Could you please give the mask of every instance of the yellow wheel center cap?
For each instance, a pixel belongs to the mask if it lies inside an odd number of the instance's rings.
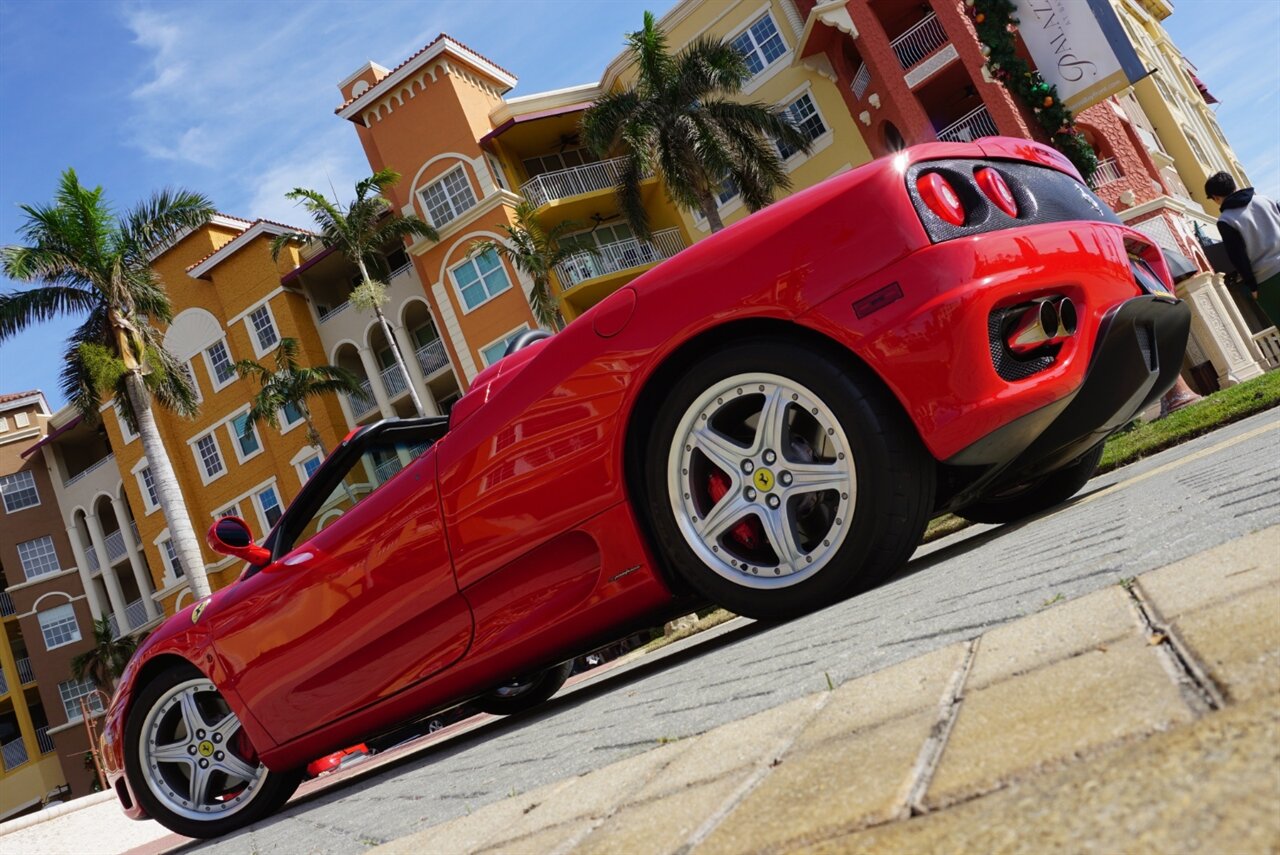
[[[774,484],[775,479],[773,473],[768,468],[758,468],[753,475],[753,481],[757,489],[763,492],[769,492]]]
[[[199,743],[198,747],[198,751],[201,756],[206,758],[212,756],[215,750],[212,742],[206,740]]]

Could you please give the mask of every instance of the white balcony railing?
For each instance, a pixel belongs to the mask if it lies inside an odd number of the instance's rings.
[[[962,142],[967,142],[988,136],[998,136],[998,131],[985,106],[980,106],[936,133],[939,141]]]
[[[119,530],[116,530],[106,536],[105,541],[106,549],[109,563],[113,565],[118,561],[127,555],[127,549],[124,542],[122,534]]]
[[[536,207],[552,201],[586,193],[613,188],[617,185],[626,158],[616,158],[539,174],[523,184],[520,189],[521,194]]]
[[[436,373],[448,367],[449,362],[443,341],[438,338],[420,347],[414,352],[425,377],[429,378]]]
[[[7,694],[9,689],[8,683],[8,679],[5,672],[1,666],[0,668],[0,696]]]
[[[563,290],[592,278],[664,260],[677,254],[685,245],[677,228],[654,232],[651,242],[634,238],[601,245],[596,255],[584,252],[570,257],[556,266],[555,270]]]
[[[389,398],[394,398],[407,390],[408,386],[407,380],[403,372],[398,368],[400,367],[394,364],[381,371],[382,382]]]
[[[392,280],[401,275],[411,270],[413,265],[411,259],[388,273],[388,279]]]
[[[117,615],[117,614],[113,612],[107,616],[107,619],[109,626],[112,639],[117,639],[121,637],[122,633]]]
[[[388,480],[402,468],[402,464],[399,458],[395,457],[387,460],[375,467],[375,475],[379,484],[385,483]]]
[[[36,738],[39,749],[42,754],[52,753],[56,748],[53,738],[49,735],[47,726],[36,728]]]
[[[0,617],[7,617],[16,614],[16,609],[10,595],[6,592],[0,590]]]
[[[82,471],[64,481],[64,487],[69,487],[103,466],[114,461],[114,454],[109,454]]]
[[[6,770],[12,770],[28,761],[29,757],[23,739],[20,737],[0,746],[0,753],[3,757],[3,763]]]
[[[935,13],[931,13],[891,42],[891,46],[904,71],[909,70],[921,62],[934,52],[945,45],[947,41],[946,35]]]
[[[871,79],[871,74],[869,69],[865,62],[863,62],[856,73],[851,87],[856,99],[861,99],[869,86]]]
[[[94,550],[91,546],[85,550],[85,557],[91,574],[95,574],[100,570],[100,566],[95,549]]]
[[[24,685],[35,681],[35,677],[31,662],[28,657],[16,658],[16,664],[20,683]]]
[[[131,628],[135,629],[141,626],[149,620],[144,600],[140,598],[126,605],[125,612],[127,620]]]
[[[1115,156],[1100,161],[1089,182],[1090,186],[1095,189],[1119,180],[1123,176]]]
[[[1253,335],[1252,339],[1258,348],[1269,369],[1280,369],[1280,330],[1273,326]]]
[[[325,307],[324,310],[318,313],[320,323],[326,322],[347,309],[350,305],[349,301],[344,301],[332,307]]]
[[[353,414],[358,417],[376,408],[376,400],[372,393],[370,381],[366,380],[361,380],[359,385],[363,391],[358,395],[348,395],[348,399]]]

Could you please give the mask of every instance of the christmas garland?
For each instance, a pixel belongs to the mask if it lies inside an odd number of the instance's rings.
[[[1045,129],[1053,145],[1073,163],[1087,182],[1098,167],[1096,155],[1082,134],[1076,130],[1072,113],[1061,103],[1055,86],[1048,83],[1016,53],[1015,37],[1018,21],[1014,16],[1016,9],[1013,0],[965,0],[974,23],[991,76],[1002,82],[1006,89],[1017,94],[1032,111],[1040,125]]]

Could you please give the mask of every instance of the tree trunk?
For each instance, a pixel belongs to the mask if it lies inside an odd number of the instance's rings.
[[[151,471],[159,504],[169,529],[170,536],[193,595],[197,600],[209,596],[211,592],[205,569],[204,560],[176,476],[154,418],[150,395],[138,370],[134,370],[126,376],[126,388],[136,421],[139,437]]]
[[[718,232],[724,228],[724,224],[720,217],[715,197],[709,191],[699,194],[702,212],[708,221],[711,233]]]
[[[394,362],[402,374],[417,415],[421,418],[426,416],[425,410],[408,372],[401,350],[384,315],[380,306],[375,305],[374,310],[393,354]],[[359,260],[359,266],[364,282],[370,282],[369,276],[363,260]],[[371,377],[369,382],[373,382]]]
[[[320,434],[314,424],[309,409],[304,402],[298,402],[298,405],[307,427],[307,437],[309,442],[318,449],[322,459],[327,458],[327,451],[324,445]]]

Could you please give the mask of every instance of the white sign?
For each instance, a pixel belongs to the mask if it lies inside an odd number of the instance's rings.
[[[1108,0],[1015,0],[1020,33],[1043,79],[1056,87],[1065,106],[1074,113],[1124,89],[1146,75],[1140,61]]]

